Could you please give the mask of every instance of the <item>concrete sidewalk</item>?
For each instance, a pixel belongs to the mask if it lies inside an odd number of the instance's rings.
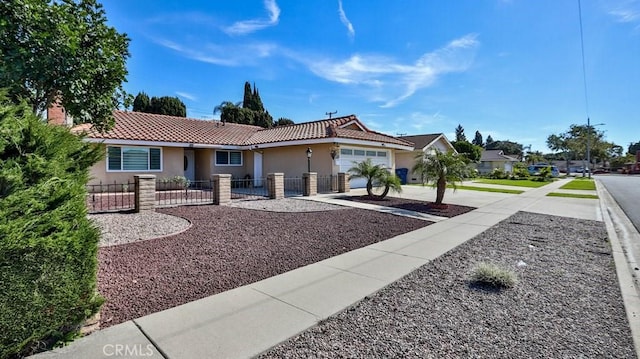
[[[599,200],[544,197],[548,193],[556,190],[569,180],[561,180],[543,187],[529,190],[519,195],[470,191],[446,192],[445,199],[447,203],[477,206],[474,211],[449,219],[438,218],[436,223],[423,228],[242,287],[107,328],[77,341],[66,347],[39,354],[36,358],[96,358],[116,356],[166,358],[244,358],[254,356],[316,324],[320,321],[350,306],[477,235],[518,211],[526,211],[603,221]],[[428,187],[405,186],[402,197],[426,199],[435,198],[435,191]],[[341,201],[330,196],[317,196],[314,200],[354,205],[355,202]],[[368,207],[372,210],[386,210],[382,208]]]

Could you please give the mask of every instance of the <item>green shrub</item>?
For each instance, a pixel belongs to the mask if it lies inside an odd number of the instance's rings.
[[[173,177],[164,177],[157,180],[163,185],[157,189],[163,190],[182,189],[186,189],[191,185],[191,181],[184,176],[175,176]]]
[[[487,285],[496,288],[509,288],[514,286],[517,282],[516,275],[512,272],[506,269],[503,269],[494,264],[490,263],[480,262],[474,269],[471,278],[472,282],[479,284]]]
[[[86,143],[64,127],[48,125],[32,113],[26,105],[10,105],[0,93],[0,288],[0,358],[30,354],[37,348],[55,343],[57,340],[69,338],[87,318],[97,312],[102,302],[96,290],[97,254],[99,232],[88,219],[85,202],[88,168],[99,160],[102,154],[100,147]]]
[[[502,169],[498,168],[494,168],[488,175],[488,178],[493,179],[507,179],[509,176],[509,174]]]
[[[514,165],[512,174],[511,179],[528,179],[529,177],[529,173],[527,168],[523,163],[519,162],[518,162],[514,164]]]
[[[535,182],[536,181],[543,182],[550,181],[552,177],[552,170],[550,166],[548,167],[540,168],[539,173],[538,175],[534,177]]]

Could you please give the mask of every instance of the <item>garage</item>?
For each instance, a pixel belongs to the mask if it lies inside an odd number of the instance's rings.
[[[349,169],[354,166],[354,162],[361,162],[370,159],[374,165],[382,165],[390,170],[392,164],[389,150],[384,150],[367,148],[349,147],[342,147],[340,150],[340,172],[348,172]],[[362,188],[366,187],[366,179],[362,178],[350,180],[350,188]]]

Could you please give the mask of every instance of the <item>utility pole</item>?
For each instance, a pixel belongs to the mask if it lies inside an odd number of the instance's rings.
[[[329,119],[331,119],[333,114],[336,114],[337,113],[337,109],[336,111],[331,112],[327,112],[324,114],[329,116]]]

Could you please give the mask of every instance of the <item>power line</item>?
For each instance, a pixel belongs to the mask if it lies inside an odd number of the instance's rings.
[[[581,1],[579,0],[578,1],[579,18],[580,30],[581,50],[582,62],[583,80],[584,84],[584,89],[585,105],[587,117],[589,118],[589,106],[587,86],[586,71],[585,60],[584,43],[583,28],[581,10]]]

